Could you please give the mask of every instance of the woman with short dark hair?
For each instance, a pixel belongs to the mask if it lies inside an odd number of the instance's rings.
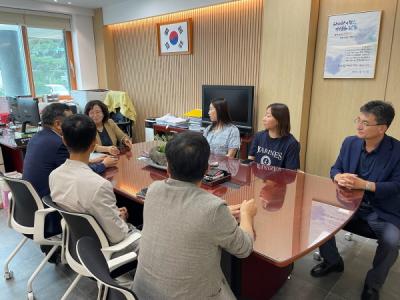
[[[231,118],[229,114],[227,101],[223,98],[219,98],[217,99],[213,99],[209,107],[209,114],[212,124],[207,127],[204,132],[203,135],[207,140],[210,146],[211,152],[212,154],[216,154],[225,155],[229,157],[235,157],[237,151],[240,147],[240,134],[238,128],[232,124]]]
[[[108,153],[112,155],[118,155],[120,151],[116,147],[119,142],[121,145],[125,145],[131,150],[132,144],[130,138],[116,125],[114,121],[109,118],[109,112],[107,106],[102,102],[98,100],[94,100],[87,103],[85,107],[84,113],[92,119],[96,125],[97,131],[96,139],[97,143],[95,149],[96,152],[101,152]]]
[[[266,114],[263,119],[265,130],[256,133],[252,143],[248,158],[254,160],[259,164],[270,165],[282,168],[291,169],[295,170],[300,168],[300,161],[299,157],[300,151],[300,145],[290,132],[290,115],[288,107],[284,104],[278,103],[274,103],[267,106]]]

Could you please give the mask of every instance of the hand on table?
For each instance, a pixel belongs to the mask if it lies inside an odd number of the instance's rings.
[[[241,205],[240,210],[241,215],[245,214],[246,215],[250,217],[254,217],[255,216],[257,212],[257,208],[255,204],[255,200],[253,199],[249,199],[251,200],[244,200]]]
[[[118,157],[113,156],[109,156],[109,155],[105,157],[102,162],[105,166],[107,168],[116,166],[118,162]]]
[[[359,189],[364,190],[366,186],[367,181],[366,181],[361,178],[359,178],[356,174],[346,173],[342,173],[344,174],[339,174],[335,175],[334,180],[334,181],[338,183],[339,186],[344,187],[350,189]]]
[[[240,214],[240,210],[241,204],[237,204],[235,205],[229,205],[228,208],[229,208],[232,215],[233,216],[237,219],[239,218]]]
[[[119,149],[115,146],[110,146],[108,147],[107,148],[107,152],[112,155],[115,156],[120,154],[120,153]]]
[[[123,144],[129,148],[129,150],[131,150],[133,145],[132,144],[131,140],[129,139],[131,138],[124,138],[122,141]]]

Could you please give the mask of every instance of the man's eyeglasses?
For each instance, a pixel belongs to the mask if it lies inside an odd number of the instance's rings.
[[[379,124],[381,123],[373,124],[369,124],[368,121],[364,121],[366,120],[362,121],[358,116],[355,120],[354,118],[354,123],[358,125],[360,124],[364,127],[368,127],[382,125],[386,125],[384,124]]]

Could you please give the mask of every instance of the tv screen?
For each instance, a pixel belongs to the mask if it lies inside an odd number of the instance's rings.
[[[234,125],[238,127],[240,131],[249,133],[252,131],[253,117],[253,108],[254,86],[227,86],[207,85],[203,85],[202,90],[202,120],[206,125],[211,123],[208,113],[211,100],[218,98],[225,98],[228,103],[228,109]]]

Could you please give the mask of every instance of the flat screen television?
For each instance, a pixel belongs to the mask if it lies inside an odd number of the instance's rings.
[[[202,121],[205,126],[211,123],[208,113],[211,100],[218,98],[225,98],[228,103],[228,109],[234,125],[238,127],[241,133],[251,133],[253,129],[253,110],[254,90],[254,86],[236,86],[214,85],[202,85]]]

